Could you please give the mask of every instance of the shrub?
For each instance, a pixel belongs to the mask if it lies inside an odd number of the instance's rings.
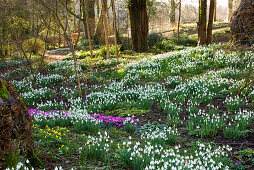
[[[107,54],[106,47],[104,44],[103,47],[102,45],[100,49],[99,56],[100,56],[104,58],[106,58]],[[114,45],[110,45],[109,49],[110,47],[109,51],[110,49],[110,54],[111,58],[114,58],[115,56],[115,46]],[[122,46],[118,45],[118,54],[120,54],[120,51],[121,47]]]
[[[158,41],[156,44],[156,48],[158,48],[160,50],[165,50],[169,51],[174,49],[175,47],[173,44],[166,40],[161,40],[163,41]]]
[[[186,46],[197,46],[198,42],[197,38],[196,38],[183,34],[184,35],[180,35],[180,40],[179,44],[178,43],[178,39],[177,35],[172,36],[169,40],[172,44],[175,44]]]
[[[43,52],[43,51],[45,48],[45,43],[40,39],[39,39],[32,38],[27,40],[21,45],[23,45],[25,52],[26,52],[30,53],[35,54]]]
[[[147,38],[148,40],[148,46],[151,48],[157,44],[157,42],[161,41],[162,37],[162,36],[157,33],[153,32],[154,33],[150,33]]]

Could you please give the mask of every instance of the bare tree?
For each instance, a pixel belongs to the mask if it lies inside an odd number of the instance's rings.
[[[70,49],[73,56],[75,69],[75,73],[77,80],[77,84],[79,93],[79,97],[82,97],[82,95],[80,83],[80,79],[78,71],[77,60],[76,54],[75,45],[73,41],[71,36],[69,36],[71,32],[70,31],[69,21],[68,14],[68,0],[65,0],[65,2],[64,4],[62,3],[58,0],[52,0],[48,1],[40,0],[34,0],[34,1],[39,3],[43,8],[43,9],[47,11],[49,15],[53,18],[55,22],[58,26],[60,28],[61,32],[57,32],[60,34],[64,37],[65,41]],[[63,10],[62,10],[57,6],[60,4],[64,5],[62,6]],[[55,31],[59,31],[55,29],[54,29]],[[51,26],[50,28],[53,29]],[[42,9],[37,9],[40,10]]]

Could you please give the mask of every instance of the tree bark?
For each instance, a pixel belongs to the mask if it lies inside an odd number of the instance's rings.
[[[95,18],[95,0],[87,0],[87,8],[88,14],[86,14],[84,5],[83,8],[83,14],[84,18],[83,22],[85,34],[85,37],[88,38],[88,31],[86,21],[87,16],[88,16],[89,28],[91,39],[93,39],[95,31],[96,24],[94,23],[96,23]]]
[[[172,0],[170,1],[171,3],[170,9],[171,7],[170,12],[170,23],[173,25],[176,21],[175,17],[176,15],[175,16],[176,5],[175,0]]]
[[[112,5],[113,19],[113,23],[115,38],[114,36],[115,44],[115,55],[118,60],[118,52],[117,37],[117,27],[116,29],[117,26],[116,21],[116,17],[115,4],[115,0],[111,0]]]
[[[148,17],[147,13],[146,0],[130,0],[128,5],[130,17],[131,29],[131,35],[133,47],[135,51],[143,51],[147,50],[148,45],[147,41],[148,31]]]
[[[110,55],[109,44],[109,33],[108,28],[107,13],[107,0],[103,0],[101,1],[102,5],[103,19],[103,21],[105,36],[106,49],[107,53],[107,59],[110,59]]]
[[[214,4],[215,2],[214,9],[214,22],[218,21],[217,20],[217,0],[213,0],[215,1]]]
[[[180,29],[181,15],[181,0],[179,2],[179,13],[178,26],[177,32],[178,40],[178,45],[180,42]]]
[[[207,44],[211,44],[212,40],[212,35],[213,21],[214,13],[215,9],[214,11],[215,5],[215,0],[210,0],[209,16],[209,18],[207,30]]]
[[[99,45],[105,44],[105,35],[103,21],[103,17],[102,10],[98,16],[96,27],[94,37],[94,42],[97,44],[101,44]]]
[[[199,14],[198,31],[198,44],[201,45],[205,45],[206,43],[206,37],[207,39],[206,30],[207,14],[207,0],[200,0],[199,3]]]
[[[228,0],[228,21],[230,21],[233,13],[232,11],[233,5],[233,0]]]
[[[254,44],[254,18],[253,20],[254,12],[254,0],[241,0],[241,2],[238,8],[234,13],[231,19],[231,24],[230,26],[233,39],[233,40],[246,45],[250,45]]]
[[[89,42],[90,54],[91,58],[93,58],[93,51],[91,37],[90,33],[90,29],[88,17],[86,17],[86,20],[87,34]],[[86,16],[88,16],[87,4],[87,0],[84,0],[84,4],[85,12]]]

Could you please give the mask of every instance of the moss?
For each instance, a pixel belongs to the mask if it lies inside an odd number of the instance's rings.
[[[27,154],[27,158],[29,159],[30,164],[34,167],[42,167],[43,166],[43,162],[36,156],[33,149],[29,150]]]
[[[6,157],[2,158],[4,164],[7,168],[11,168],[16,167],[17,163],[18,165],[19,157],[19,153],[8,152],[5,156]]]
[[[2,98],[5,102],[6,98],[7,100],[9,96],[9,91],[8,91],[6,86],[0,79],[0,98]]]

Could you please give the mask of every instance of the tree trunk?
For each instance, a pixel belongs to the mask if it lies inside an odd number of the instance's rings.
[[[87,16],[85,10],[84,5],[83,3],[83,14],[84,18],[83,22],[85,34],[85,36],[88,40],[88,34],[86,20],[86,19],[88,15],[89,28],[91,39],[93,39],[95,31],[96,24],[95,19],[95,0],[86,0],[88,1],[87,4],[87,8],[88,14]]]
[[[232,10],[233,4],[233,0],[228,0],[228,21],[230,21],[233,13]]]
[[[114,32],[115,38],[114,36],[115,44],[115,55],[118,60],[118,53],[117,38],[117,31],[116,24],[117,26],[116,21],[116,17],[115,4],[115,0],[111,0],[112,6],[113,18]]]
[[[234,40],[242,44],[246,44],[249,45],[254,44],[254,18],[253,20],[254,12],[254,0],[241,0],[241,2],[238,8],[234,13],[231,19],[231,32]]]
[[[215,9],[214,11],[215,5],[215,0],[210,0],[210,5],[209,14],[209,18],[207,30],[207,44],[211,44],[212,40],[212,35],[213,21],[214,13]]]
[[[201,45],[205,45],[206,43],[206,37],[207,39],[206,30],[207,14],[207,0],[200,0],[199,3],[199,14],[198,31],[198,44]]]
[[[110,59],[110,55],[109,44],[109,33],[108,28],[107,13],[107,0],[103,0],[101,1],[102,5],[103,19],[103,21],[105,36],[106,49],[107,53],[107,59]]]
[[[144,51],[147,49],[148,45],[147,41],[148,31],[148,17],[147,13],[146,0],[130,0],[128,5],[130,17],[131,29],[131,35],[133,47],[135,51]]]
[[[87,34],[89,42],[90,54],[91,58],[93,58],[93,54],[92,43],[90,33],[90,29],[88,17],[86,17],[86,20]],[[84,7],[86,16],[88,16],[87,4],[87,0],[84,0]]]
[[[178,45],[180,42],[180,29],[181,15],[181,0],[179,2],[179,13],[178,26],[177,32],[178,40]]]
[[[100,45],[105,44],[105,35],[103,21],[103,15],[101,10],[99,17],[98,15],[98,20],[96,26],[94,37],[94,41],[95,43]]]
[[[26,159],[33,160],[32,165],[43,166],[42,162],[34,155],[33,147],[32,130],[33,130],[32,125],[33,125],[32,120],[24,103],[19,95],[13,90],[13,85],[4,81],[0,75],[0,121],[1,119],[0,127],[1,131],[0,140],[0,169],[5,169],[9,166],[13,164],[16,166],[15,164]],[[33,155],[29,154],[33,151]],[[37,159],[32,159],[36,157]]]
[[[214,4],[215,2],[214,11],[214,22],[218,21],[217,20],[217,0],[213,0],[215,1]]]
[[[176,22],[175,17],[176,16],[175,13],[176,7],[175,0],[171,0],[171,5],[170,9],[171,7],[170,12],[170,22],[172,25]]]

